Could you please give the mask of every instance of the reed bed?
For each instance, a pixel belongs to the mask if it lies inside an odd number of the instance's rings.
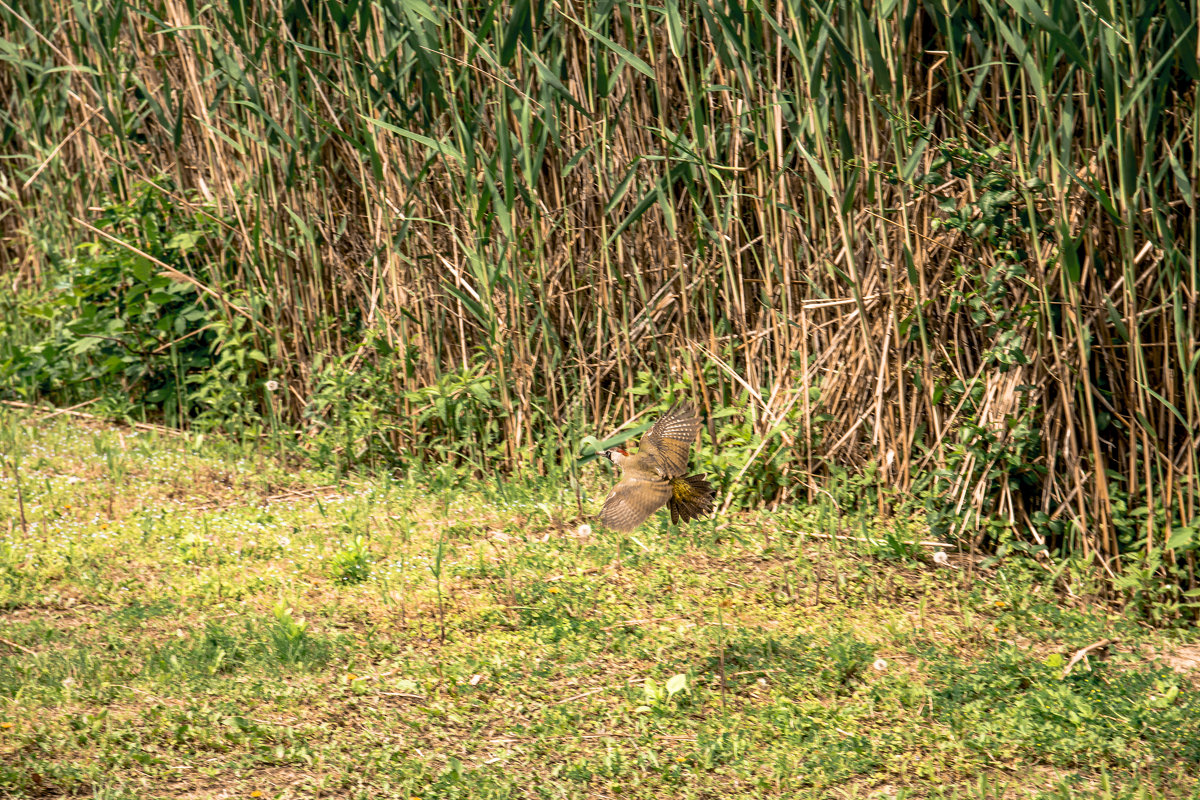
[[[66,247],[101,239],[90,208],[150,185],[175,207],[214,222],[202,249],[172,266],[236,320],[287,388],[279,413],[299,420],[328,364],[385,374],[392,445],[401,450],[448,420],[415,414],[425,392],[454,380],[496,427],[483,469],[545,469],[571,432],[603,429],[636,417],[651,396],[683,387],[712,415],[717,448],[742,445],[721,478],[740,503],[812,498],[837,469],[871,470],[882,508],[924,497],[938,530],[973,542],[1006,528],[1022,543],[1074,549],[1116,578],[1120,552],[1141,552],[1194,586],[1200,409],[1197,235],[1197,10],[1194,2],[913,3],[559,2],[271,2],[222,6],[139,0],[123,4],[0,3],[3,188],[11,203],[0,219],[10,279],[38,285]],[[737,405],[747,420],[738,430],[718,410]],[[131,227],[114,224],[106,232],[131,247]]]

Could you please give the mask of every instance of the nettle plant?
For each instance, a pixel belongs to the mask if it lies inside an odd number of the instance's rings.
[[[195,280],[177,280],[174,275],[196,275],[198,263],[221,271],[220,222],[200,201],[185,207],[147,183],[135,186],[126,200],[111,199],[94,218],[94,226],[108,235],[77,245],[68,254],[50,254],[54,269],[46,289],[21,300],[21,316],[31,328],[0,364],[0,379],[23,395],[70,403],[86,390],[89,400],[98,394],[109,411],[131,416],[149,413],[175,425],[210,414],[215,425],[225,423],[236,405],[244,418],[246,391],[268,360],[247,320],[226,310]]]
[[[479,474],[488,474],[490,465],[503,457],[505,445],[502,439],[499,415],[503,413],[497,375],[489,371],[481,357],[471,364],[442,374],[436,382],[404,393],[403,398],[409,410],[408,417],[414,422],[410,430],[414,450],[422,460],[431,456],[438,461],[471,468]]]
[[[399,466],[402,462],[396,444],[400,429],[396,397],[396,371],[400,369],[400,353],[392,349],[378,331],[368,330],[358,351],[340,356],[317,355],[313,361],[313,379],[303,414],[308,429],[307,446],[319,463],[333,463],[346,472],[355,466],[386,467]]]
[[[1031,386],[1017,385],[1018,401],[1000,425],[985,422],[987,386],[999,376],[1030,364],[1028,332],[1037,330],[1039,311],[1027,281],[1028,244],[1049,229],[1036,210],[1043,205],[1045,185],[1038,181],[1022,181],[1010,162],[1008,145],[981,146],[964,140],[939,143],[928,173],[914,177],[913,188],[933,198],[940,213],[931,223],[931,230],[957,232],[952,281],[939,308],[940,324],[964,331],[955,338],[954,365],[943,359],[932,389],[933,401],[956,412],[958,428],[940,442],[944,452],[939,468],[916,478],[916,494],[926,498],[926,509],[934,536],[983,527],[996,539],[1012,538],[1007,523],[982,512],[972,503],[946,502],[967,487],[996,501],[1004,493],[1035,493],[1043,475],[1040,404],[1031,399]],[[976,372],[974,377],[964,379],[959,371],[964,363]],[[913,382],[920,386],[919,366],[913,361]],[[948,187],[967,188],[950,195]]]

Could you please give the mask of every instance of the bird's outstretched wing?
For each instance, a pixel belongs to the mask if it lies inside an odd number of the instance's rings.
[[[668,478],[682,476],[687,470],[690,448],[701,426],[700,420],[697,416],[694,407],[689,403],[683,403],[675,406],[660,418],[643,437],[640,441],[638,455],[647,454],[653,455],[662,473]]]
[[[601,511],[601,520],[607,527],[620,532],[632,531],[655,511],[663,506],[672,496],[671,486],[667,480],[655,479],[633,475],[626,475],[614,488],[606,499]]]

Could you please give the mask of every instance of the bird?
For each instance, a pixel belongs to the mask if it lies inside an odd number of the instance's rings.
[[[694,408],[689,402],[675,406],[660,418],[641,439],[637,452],[632,454],[620,446],[600,452],[622,471],[622,477],[605,500],[600,515],[601,520],[607,527],[620,532],[630,532],[640,525],[653,513],[665,505],[669,508],[672,523],[686,522],[712,513],[714,489],[703,474],[685,476],[688,466],[690,447],[702,425]]]

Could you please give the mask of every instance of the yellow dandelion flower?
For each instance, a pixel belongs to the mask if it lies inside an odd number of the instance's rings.
[[[551,594],[556,594],[560,592],[560,589],[557,587],[550,587],[547,591]]]
[[[255,798],[261,797],[263,793],[259,790],[255,790],[250,793],[250,797]]]
[[[358,679],[358,676],[352,673],[347,673],[344,680],[348,683],[351,683]]]
[[[13,727],[13,723],[9,722],[2,722],[4,723],[0,723],[0,728],[5,729],[10,729]]]

